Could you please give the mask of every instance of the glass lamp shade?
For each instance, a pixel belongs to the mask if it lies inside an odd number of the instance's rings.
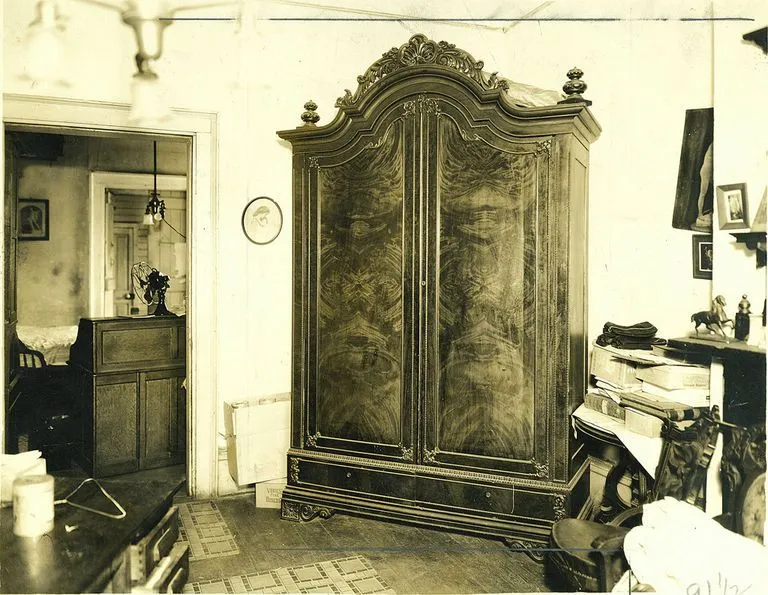
[[[154,220],[153,216],[149,213],[145,213],[143,217],[143,224],[148,225],[152,225],[154,224]]]
[[[56,2],[52,0],[41,0],[37,5],[37,18],[30,25],[27,31],[26,40],[24,74],[37,84],[43,84],[57,82],[60,76],[61,57],[64,50],[64,26],[59,16]]]
[[[155,73],[150,71],[136,73],[133,77],[131,90],[132,94],[132,104],[130,116],[131,121],[138,123],[162,122],[170,118],[170,112],[164,87]]]

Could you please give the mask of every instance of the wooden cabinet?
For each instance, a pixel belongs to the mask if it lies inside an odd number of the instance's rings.
[[[78,380],[76,407],[81,429],[81,462],[92,475],[98,477],[183,463],[185,459],[186,429],[186,392],[183,386],[185,375],[185,317],[151,317],[147,318],[119,318],[81,319],[77,339],[71,349],[70,361]]]
[[[345,511],[500,536],[527,547],[544,543],[554,520],[584,511],[588,494],[587,458],[570,429],[570,415],[583,398],[586,382],[586,259],[588,146],[601,132],[581,95],[580,73],[572,71],[571,97],[535,108],[517,105],[530,91],[482,71],[482,64],[452,45],[417,35],[402,47],[390,50],[359,78],[359,89],[337,100],[338,115],[329,125],[317,127],[312,103],[303,115],[304,126],[277,133],[292,143],[294,176],[294,340],[292,447],[288,456],[288,485],[283,494],[282,516],[296,520]]]

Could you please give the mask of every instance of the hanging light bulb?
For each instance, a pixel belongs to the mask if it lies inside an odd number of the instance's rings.
[[[44,85],[59,82],[61,59],[64,49],[63,35],[65,28],[64,22],[60,15],[57,0],[38,0],[36,7],[36,18],[29,26],[26,39],[26,58],[24,66],[25,77],[32,80],[36,85]]]
[[[146,61],[133,76],[131,86],[132,103],[129,117],[131,121],[148,124],[162,122],[170,118],[171,114],[167,99],[166,89],[156,73],[151,68]]]
[[[154,160],[153,171],[153,189],[150,193],[150,199],[147,204],[143,219],[143,223],[149,225],[153,225],[155,221],[161,221],[164,217],[165,209],[165,205],[164,201],[159,199],[159,194],[157,190],[157,142],[153,141],[153,156]]]

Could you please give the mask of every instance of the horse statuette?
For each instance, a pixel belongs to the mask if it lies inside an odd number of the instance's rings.
[[[726,304],[725,299],[721,294],[713,299],[711,310],[696,312],[691,316],[691,320],[694,324],[696,333],[698,335],[700,325],[705,325],[706,328],[712,332],[721,334],[724,338],[726,335],[722,326],[729,323],[733,326],[733,321],[728,318],[724,308]]]

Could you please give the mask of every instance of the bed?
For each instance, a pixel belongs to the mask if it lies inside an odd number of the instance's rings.
[[[67,326],[43,326],[17,325],[16,329],[19,340],[29,349],[40,353],[43,358],[43,366],[65,366],[69,358],[69,349],[76,339],[78,327],[77,325]],[[24,362],[20,362],[21,367],[27,367]]]

